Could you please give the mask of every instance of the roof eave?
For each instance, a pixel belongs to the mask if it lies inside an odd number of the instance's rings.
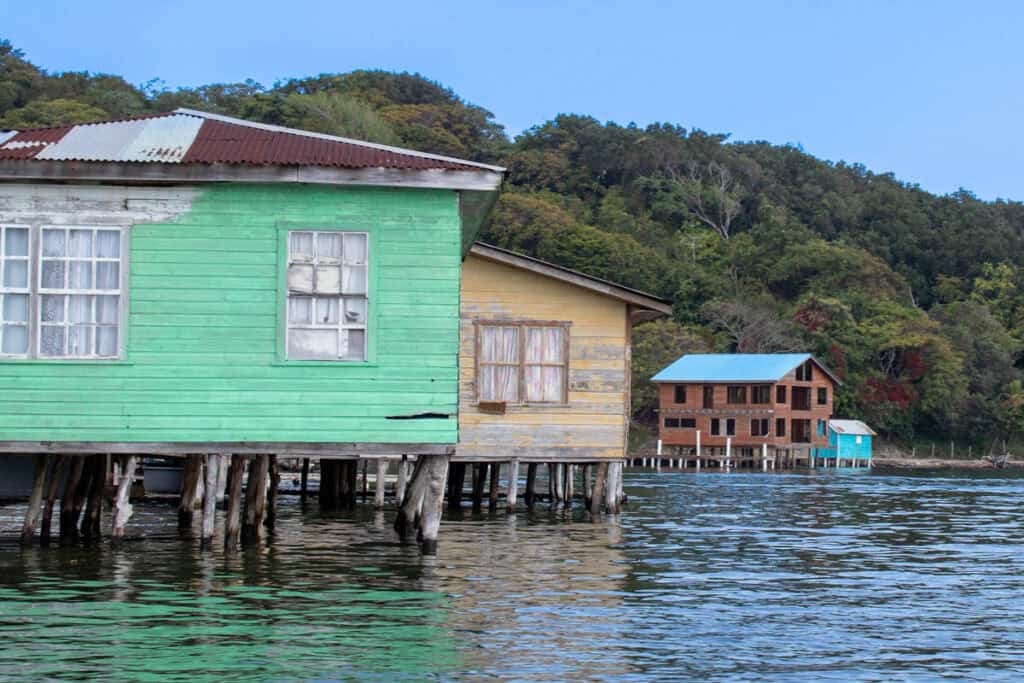
[[[469,171],[436,169],[352,168],[310,166],[284,166],[228,164],[192,164],[145,162],[44,161],[28,159],[0,160],[0,180],[29,181],[79,181],[145,183],[192,184],[233,182],[248,183],[279,183],[403,187],[485,192],[498,192],[503,176],[497,171]]]
[[[535,258],[483,243],[477,242],[471,246],[471,253],[495,262],[530,271],[593,291],[636,307],[663,315],[671,315],[672,311],[671,303],[648,294]]]

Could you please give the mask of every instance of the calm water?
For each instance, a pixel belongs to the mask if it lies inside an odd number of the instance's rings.
[[[445,519],[438,558],[422,558],[416,548],[395,544],[389,512],[323,518],[286,500],[277,535],[261,549],[230,557],[202,552],[176,537],[174,509],[154,504],[137,505],[133,525],[148,535],[121,548],[20,550],[13,541],[22,506],[0,507],[0,679],[209,680],[555,680],[578,679],[631,680],[1021,680],[1024,675],[1024,479],[1011,476],[837,473],[802,475],[630,473],[626,483],[631,500],[622,516],[593,524],[581,514],[538,510],[532,515]]]

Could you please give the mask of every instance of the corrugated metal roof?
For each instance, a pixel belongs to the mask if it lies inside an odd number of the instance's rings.
[[[376,168],[411,170],[450,170],[503,172],[500,167],[305,131],[258,123],[187,109],[178,109],[172,113],[111,121],[18,131],[0,142],[0,160],[34,159],[52,161],[72,161],[293,166],[318,166],[359,169]]]
[[[808,352],[794,354],[686,354],[659,372],[651,379],[655,382],[775,382],[799,365],[812,357]]]
[[[829,428],[839,434],[868,435],[877,435],[874,431],[863,422],[859,420],[843,419],[833,419],[829,421]]]

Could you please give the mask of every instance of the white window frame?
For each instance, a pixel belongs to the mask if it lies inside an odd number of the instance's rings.
[[[302,229],[298,228],[283,231],[285,242],[285,276],[284,323],[285,329],[284,356],[286,360],[298,362],[357,363],[368,363],[370,354],[371,258],[371,242],[369,232],[364,230]],[[292,292],[288,284],[288,270],[293,263],[292,254],[292,237],[297,234],[311,234],[314,247],[313,259],[307,264],[312,266],[315,274],[321,260],[317,252],[319,236],[323,234],[338,235],[342,242],[342,256],[338,264],[340,281],[338,294],[318,294],[314,291],[310,293]],[[326,330],[336,330],[337,338],[338,357],[329,359],[323,358],[296,358],[291,356],[291,338],[293,330]],[[365,269],[365,290],[362,294],[344,293],[344,266],[359,266]],[[342,355],[343,341],[347,344],[347,333],[353,330],[363,332],[363,358],[348,358]],[[318,300],[337,300],[337,323],[317,323],[315,315]],[[344,243],[347,235],[361,235],[365,242],[365,257],[362,263],[349,259]],[[296,299],[309,299],[311,308],[311,323],[292,323],[291,318],[291,302]],[[345,308],[346,299],[362,300],[366,306],[362,323],[350,323],[346,321]]]
[[[32,230],[30,225],[10,223],[0,224],[0,325],[2,325],[4,299],[6,294],[21,295],[27,295],[29,303],[25,323],[28,339],[25,353],[17,354],[0,352],[0,359],[20,359],[27,358],[32,347]],[[28,230],[28,253],[25,259],[27,263],[27,269],[26,286],[22,288],[5,286],[4,282],[6,268],[9,260],[6,253],[6,229],[21,229]],[[3,330],[0,328],[0,350],[2,348],[2,340]],[[18,260],[23,259],[19,255]]]
[[[128,260],[128,227],[116,225],[68,225],[50,224],[34,225],[15,223],[4,223],[1,227],[28,229],[29,243],[28,265],[29,269],[28,288],[4,288],[0,279],[0,293],[28,294],[28,348],[24,354],[0,353],[0,360],[79,361],[115,361],[124,359],[126,330]],[[96,320],[97,296],[118,296],[116,320],[117,339],[115,355],[100,355],[96,353],[96,330],[102,326],[114,327],[114,323],[104,324],[95,322],[83,323],[93,328],[89,354],[44,355],[41,348],[42,328],[42,296],[64,296],[63,321],[44,325],[48,327],[65,327],[65,349],[67,349],[67,334],[72,324],[68,320],[70,296],[92,296],[91,320]],[[118,233],[118,257],[97,257],[94,253],[87,257],[76,258],[67,255],[60,257],[44,257],[42,253],[42,230],[62,230],[65,235],[65,245],[72,230],[90,231],[94,252],[96,244],[96,232],[101,231]],[[65,265],[65,284],[70,276],[68,262],[73,260],[90,262],[92,287],[88,289],[42,287],[42,264],[44,259],[52,261],[63,261]],[[117,263],[118,287],[114,289],[96,289],[97,263]],[[0,251],[6,247],[0,244]]]

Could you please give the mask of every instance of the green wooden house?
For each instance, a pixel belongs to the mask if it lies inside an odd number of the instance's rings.
[[[374,453],[449,454],[457,441],[460,265],[500,187],[502,168],[182,109],[161,116],[0,133],[0,453],[187,453],[208,452],[352,455]]]

